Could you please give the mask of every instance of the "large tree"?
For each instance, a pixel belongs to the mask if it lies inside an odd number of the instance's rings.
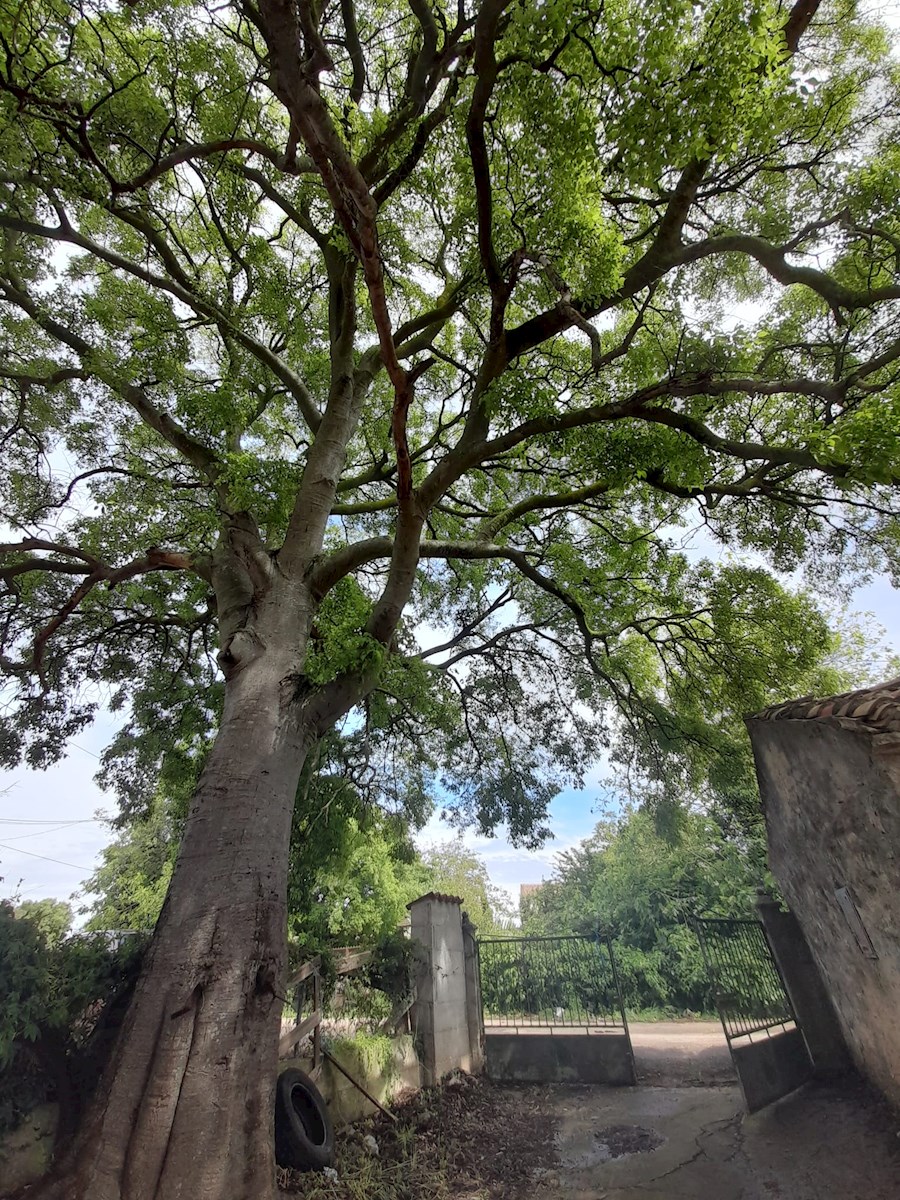
[[[273,1186],[271,1125],[292,811],[305,758],[322,734],[353,709],[364,742],[367,706],[414,724],[419,706],[441,727],[453,807],[489,826],[507,817],[518,836],[537,826],[555,777],[576,774],[602,737],[619,738],[652,771],[681,732],[702,744],[714,701],[735,711],[763,703],[809,668],[828,633],[817,613],[758,566],[704,563],[677,551],[677,525],[693,522],[789,571],[811,558],[824,571],[846,551],[860,570],[892,553],[896,530],[889,490],[898,477],[898,83],[883,35],[865,25],[850,0],[601,1],[253,0],[209,6],[184,0],[0,0],[0,189],[4,507],[2,661],[12,693],[3,724],[3,758],[46,762],[89,717],[99,688],[136,713],[190,711],[184,754],[213,722],[218,732],[192,797],[170,889],[103,1094],[66,1163],[58,1192],[91,1200],[262,1197]],[[440,628],[428,654],[410,644],[415,625]]]

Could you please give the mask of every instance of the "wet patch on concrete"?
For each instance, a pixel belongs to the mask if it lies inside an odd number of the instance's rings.
[[[664,1144],[666,1138],[653,1129],[633,1124],[618,1124],[605,1126],[598,1130],[587,1128],[566,1131],[563,1137],[557,1136],[557,1147],[560,1163],[564,1168],[582,1171],[626,1156],[649,1153]]]
[[[602,1156],[599,1161],[606,1161],[630,1155],[653,1152],[667,1140],[655,1130],[636,1125],[612,1125],[598,1131],[594,1135]]]

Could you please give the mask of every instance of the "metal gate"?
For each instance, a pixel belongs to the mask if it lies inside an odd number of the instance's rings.
[[[548,1082],[565,1081],[632,1084],[634,1080],[633,1056],[612,944],[602,937],[559,936],[551,937],[505,937],[478,939],[478,958],[487,1071],[493,1078]]]
[[[801,1086],[812,1074],[812,1065],[800,1027],[761,924],[756,920],[698,919],[694,922],[714,988],[717,1006],[748,1111],[754,1112]]]

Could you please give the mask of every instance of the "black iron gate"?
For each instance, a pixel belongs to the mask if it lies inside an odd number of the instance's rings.
[[[553,937],[504,937],[479,939],[478,956],[487,1070],[494,1078],[539,1081],[577,1080],[581,1082],[634,1083],[634,1068],[629,1034],[612,944],[599,936],[557,936]]]
[[[799,1024],[761,924],[756,920],[698,919],[694,922],[714,988],[717,1006],[748,1111],[753,1112],[794,1090],[811,1076],[812,1066]]]

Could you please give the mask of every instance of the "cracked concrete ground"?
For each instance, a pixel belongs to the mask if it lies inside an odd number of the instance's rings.
[[[810,1086],[755,1115],[745,1116],[738,1088],[729,1086],[678,1088],[645,1086],[625,1089],[595,1088],[554,1090],[547,1116],[555,1122],[558,1165],[540,1172],[532,1200],[855,1200],[898,1200],[900,1196],[900,1121],[861,1090]],[[608,1157],[629,1143],[624,1129],[637,1127],[633,1145],[658,1144],[655,1149]]]

